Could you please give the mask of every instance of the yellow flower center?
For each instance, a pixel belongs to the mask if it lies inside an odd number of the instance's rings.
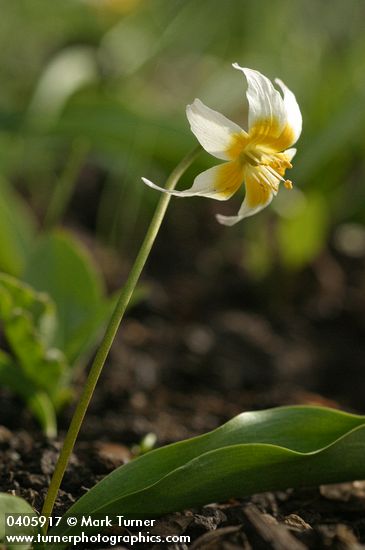
[[[232,141],[228,150],[230,158],[238,160],[239,164],[249,172],[255,174],[262,184],[266,184],[276,193],[279,186],[279,182],[282,181],[287,189],[291,189],[293,186],[292,182],[284,177],[286,169],[293,167],[287,155],[282,152],[275,152],[266,149],[265,145],[260,144],[249,135],[244,133],[237,133],[232,136]]]
[[[264,152],[258,147],[247,146],[243,152],[239,155],[240,162],[244,165],[250,165],[250,171],[253,169],[260,181],[266,183],[275,192],[277,192],[280,180],[282,181],[287,189],[292,189],[293,186],[291,181],[283,177],[287,168],[293,167],[285,153],[268,153]]]

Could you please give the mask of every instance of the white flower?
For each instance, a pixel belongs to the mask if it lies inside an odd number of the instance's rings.
[[[192,131],[204,149],[217,158],[226,161],[203,172],[196,177],[192,187],[185,191],[168,191],[143,178],[144,183],[158,190],[180,197],[201,196],[222,200],[228,200],[240,187],[244,182],[246,190],[245,198],[236,216],[217,215],[218,222],[227,225],[232,225],[245,218],[258,212],[268,205],[278,191],[281,180],[288,189],[292,187],[291,181],[284,178],[286,169],[292,167],[291,161],[296,151],[292,146],[300,136],[302,125],[301,113],[294,95],[279,79],[275,81],[281,89],[283,96],[274,87],[270,80],[257,71],[241,67],[236,63],[232,66],[244,73],[248,83],[247,96],[249,108],[247,132],[221,114],[207,107],[198,99],[188,106],[186,112]]]

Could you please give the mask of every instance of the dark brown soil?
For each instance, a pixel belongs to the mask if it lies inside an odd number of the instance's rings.
[[[233,258],[240,257],[238,241],[232,245],[225,259],[214,254],[214,231],[211,235],[211,243],[190,248],[189,256],[177,234],[170,242],[168,228],[166,238],[156,247],[145,278],[149,291],[147,299],[128,313],[101,378],[57,502],[57,512],[62,513],[82,494],[113,469],[132,457],[135,448],[146,434],[154,433],[159,446],[211,430],[242,411],[286,404],[317,403],[364,413],[365,307],[365,262],[340,257],[332,251],[322,255],[311,269],[291,278],[278,268],[272,277],[260,283],[251,279]],[[365,482],[360,482],[255,495],[250,498],[209,505],[197,510],[188,510],[161,518],[153,529],[160,534],[186,534],[192,537],[190,545],[163,546],[143,544],[133,548],[250,549],[325,549],[358,550],[365,547]],[[0,434],[0,489],[21,495],[40,510],[62,437],[72,414],[72,406],[60,418],[60,440],[46,441],[22,404],[4,390],[0,392],[1,425]],[[107,274],[111,289],[115,285],[119,265],[114,265]],[[168,270],[160,269],[165,257],[176,258]]]

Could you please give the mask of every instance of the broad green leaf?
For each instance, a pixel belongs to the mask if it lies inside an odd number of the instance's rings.
[[[26,550],[32,546],[30,543],[5,543],[5,535],[15,536],[20,535],[32,537],[36,534],[36,528],[29,526],[28,527],[15,525],[11,527],[6,525],[6,514],[9,514],[13,516],[20,514],[24,514],[30,517],[36,517],[37,515],[33,508],[22,498],[5,493],[0,493],[0,546],[4,542],[4,549],[9,550]]]
[[[49,345],[56,325],[55,308],[49,298],[43,293],[36,292],[29,286],[8,275],[0,274],[0,318],[7,340],[18,363],[25,375],[38,389],[47,391],[50,395],[55,395],[67,366],[63,354],[57,349]]]
[[[8,275],[0,274],[0,321],[4,334],[12,352],[12,357],[0,349],[0,382],[24,399],[48,436],[56,436],[56,428],[55,407],[60,406],[64,397],[64,385],[66,381],[67,365],[65,358],[61,351],[51,346],[57,322],[55,312],[55,306],[46,294],[37,292],[28,285]]]
[[[365,417],[353,415],[334,410],[316,407],[295,406],[243,413],[216,430],[205,435],[161,448],[147,454],[114,471],[100,482],[71,507],[65,516],[94,515],[120,515],[136,517],[150,517],[227,498],[245,496],[255,492],[357,479],[365,476]],[[63,521],[58,527],[52,530],[52,534],[63,534],[72,532]]]
[[[27,311],[31,317],[34,327],[37,332],[37,337],[46,345],[51,345],[54,337],[57,323],[55,311],[55,306],[51,299],[44,293],[37,292],[28,285],[11,276],[0,272],[0,291],[2,294],[0,304],[0,313],[3,318],[8,318],[14,315],[14,309]]]
[[[19,275],[23,268],[35,231],[35,223],[30,211],[22,201],[5,181],[0,178],[0,269],[13,275]]]
[[[55,346],[62,349],[71,364],[83,358],[95,344],[106,317],[110,310],[110,304],[103,298],[104,290],[100,275],[87,252],[72,236],[62,232],[55,232],[40,239],[30,254],[23,277],[30,284],[38,290],[47,292],[56,303],[59,322],[55,338]]]

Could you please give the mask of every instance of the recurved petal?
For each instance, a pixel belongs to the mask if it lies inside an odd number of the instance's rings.
[[[270,204],[274,196],[273,192],[268,185],[262,182],[252,174],[246,176],[245,180],[246,190],[245,198],[236,216],[226,216],[219,214],[216,216],[219,223],[229,226],[233,225],[245,218],[254,215]]]
[[[236,124],[218,112],[211,109],[202,103],[199,99],[195,99],[193,103],[186,108],[186,112],[192,131],[204,149],[211,154],[216,157],[223,160],[232,160],[232,145],[239,135],[242,139],[248,135]]]
[[[242,183],[243,179],[243,170],[239,162],[231,161],[213,167],[199,174],[195,179],[191,188],[185,191],[167,190],[154,184],[145,178],[142,179],[146,185],[165,193],[179,197],[201,196],[223,201],[229,199],[238,189]]]
[[[301,127],[301,116],[299,108],[293,93],[280,81],[280,86],[284,94],[284,99],[281,95],[279,91],[275,89],[271,81],[259,72],[251,69],[241,67],[236,63],[232,66],[245,74],[248,83],[247,96],[249,107],[249,135],[252,140],[264,147],[273,151],[282,151],[294,144],[300,135]]]
[[[302,117],[300,109],[294,94],[289,89],[280,79],[275,79],[275,81],[280,87],[283,93],[284,97],[284,105],[286,110],[287,124],[292,128],[294,136],[294,144],[300,136],[302,129]]]
[[[266,127],[261,129],[267,132],[274,131],[279,135],[286,123],[286,112],[283,100],[279,92],[274,87],[270,80],[258,71],[242,67],[234,62],[233,67],[241,71],[245,74],[248,84],[248,88],[246,93],[249,105],[248,119],[250,132],[257,125],[263,126],[264,122]]]

